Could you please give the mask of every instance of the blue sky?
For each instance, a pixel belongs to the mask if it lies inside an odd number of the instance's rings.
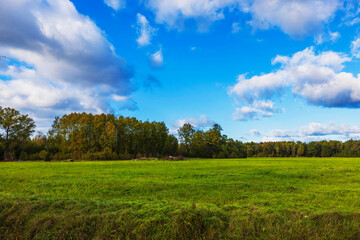
[[[327,0],[159,0],[99,0],[95,1],[79,0],[6,0],[0,10],[0,55],[5,56],[0,63],[0,105],[12,107],[27,113],[35,119],[39,129],[45,131],[50,125],[54,117],[74,111],[98,113],[102,112],[135,117],[142,120],[164,121],[172,133],[176,133],[177,128],[186,122],[205,129],[215,122],[220,124],[228,136],[244,141],[300,140],[305,141],[328,139],[360,139],[360,125],[357,120],[360,115],[360,48],[360,9],[357,1]]]

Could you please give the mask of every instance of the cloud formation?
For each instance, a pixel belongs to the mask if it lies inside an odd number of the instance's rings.
[[[278,27],[285,33],[296,38],[305,36],[311,34],[316,34],[323,30],[323,24],[329,21],[334,15],[336,11],[341,8],[342,1],[338,0],[319,0],[315,1],[311,0],[269,0],[265,1],[259,0],[249,1],[247,9],[248,9],[252,16],[252,20],[248,23],[255,28],[262,29],[268,29],[272,27]]]
[[[351,48],[351,51],[354,57],[359,58],[360,58],[360,37],[356,38],[353,42],[352,40]]]
[[[6,66],[0,69],[0,75],[7,77],[6,81],[0,79],[0,104],[31,112],[35,112],[40,116],[47,116],[56,110],[57,114],[61,114],[72,111],[108,112],[112,110],[108,103],[112,95],[130,96],[132,89],[131,81],[132,73],[124,60],[116,54],[113,46],[107,40],[103,31],[89,18],[79,13],[71,2],[67,0],[24,0],[20,1],[10,1],[0,7],[0,21],[7,24],[0,24],[0,51],[11,59]]]
[[[206,115],[200,115],[199,119],[194,118],[190,118],[180,119],[175,122],[169,124],[173,128],[169,130],[171,134],[177,134],[177,130],[185,124],[188,123],[192,125],[193,127],[198,128],[203,128],[212,127],[215,123],[215,122],[208,119]]]
[[[263,100],[270,100],[276,95],[281,95],[286,88],[290,88],[293,94],[303,97],[310,104],[326,107],[353,108],[360,108],[360,80],[359,76],[355,76],[351,73],[343,72],[344,63],[352,60],[344,54],[329,51],[316,54],[313,48],[306,48],[305,50],[295,53],[292,57],[282,56],[278,56],[272,61],[273,65],[280,64],[280,69],[273,72],[248,78],[244,75],[240,75],[236,84],[229,89],[229,95],[234,97],[237,101],[241,101],[247,104],[252,104],[256,101]]]
[[[150,60],[150,64],[153,68],[157,68],[162,67],[163,63],[163,58],[162,49],[159,49],[159,50],[151,55],[149,59]]]
[[[304,141],[309,142],[309,141],[332,140],[336,139],[339,140],[360,139],[360,127],[356,126],[351,126],[347,124],[336,124],[332,122],[326,123],[319,123],[313,122],[305,126],[303,126],[296,130],[284,130],[276,129],[264,134],[260,133],[258,130],[254,129],[249,132],[256,137],[261,137],[261,141]]]
[[[153,28],[150,24],[146,17],[139,13],[137,15],[137,27],[138,37],[136,40],[140,47],[141,46],[145,46],[149,45],[154,34],[156,33],[157,29]]]
[[[126,3],[125,4],[125,0],[104,0],[104,3],[108,6],[112,8],[116,11],[117,11],[125,7]]]
[[[230,5],[234,4],[235,0],[174,0],[170,1],[166,0],[147,0],[147,6],[155,12],[156,16],[156,21],[159,23],[164,23],[171,27],[177,27],[176,24],[180,21],[184,19],[191,18],[204,18],[208,19],[212,21],[224,18],[223,9]]]
[[[359,134],[360,132],[360,127],[347,125],[348,124],[343,124],[339,125],[332,123],[322,124],[313,122],[306,126],[300,128],[300,135],[303,136],[316,136],[337,135],[343,135],[348,136],[351,134]]]
[[[247,22],[255,29],[260,29],[279,28],[285,33],[295,38],[302,37],[313,34],[317,34],[323,30],[323,25],[332,19],[337,10],[342,9],[343,0],[319,0],[315,1],[309,0],[220,0],[174,0],[170,1],[166,0],[147,0],[146,5],[155,12],[157,23],[164,23],[172,28],[176,28],[185,20],[190,18],[198,20],[201,22],[207,21],[211,22],[225,18],[226,9],[230,12],[236,10],[246,14],[250,14],[251,20]]]
[[[233,115],[233,119],[236,120],[241,121],[254,120],[266,117],[271,117],[275,113],[281,112],[281,110],[277,108],[274,107],[274,103],[272,101],[268,100],[263,100],[265,101],[254,101],[250,107],[248,106],[244,106],[240,108],[236,108],[236,110],[234,114]]]

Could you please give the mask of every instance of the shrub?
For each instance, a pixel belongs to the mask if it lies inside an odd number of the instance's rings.
[[[42,150],[39,154],[39,156],[41,160],[45,160],[48,154],[49,153],[45,150]]]
[[[28,154],[26,152],[22,151],[19,156],[19,160],[28,160]]]
[[[36,160],[40,160],[41,159],[39,155],[39,153],[34,153],[36,154],[31,154],[28,158],[28,160],[32,160],[32,161]]]
[[[54,154],[52,157],[52,159],[57,160],[62,160],[69,159],[71,158],[70,154],[67,154],[59,152],[59,153]]]

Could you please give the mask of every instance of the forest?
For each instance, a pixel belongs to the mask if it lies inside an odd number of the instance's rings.
[[[15,109],[0,107],[0,160],[43,160],[47,161],[72,159],[87,160],[113,160],[151,158],[162,158],[166,159],[170,156],[181,156],[195,158],[236,158],[259,157],[360,157],[360,141],[350,139],[345,142],[338,141],[300,142],[243,142],[230,138],[223,134],[221,126],[217,124],[206,130],[198,129],[188,123],[179,128],[177,137],[170,133],[164,122],[156,122],[142,121],[132,117],[116,116],[112,114],[72,113],[55,118],[49,132],[35,134],[36,128],[34,120],[27,115],[22,114]]]

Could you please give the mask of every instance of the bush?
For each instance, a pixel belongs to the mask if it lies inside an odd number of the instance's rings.
[[[41,160],[45,160],[48,154],[49,153],[45,150],[42,150],[39,154],[39,156]]]
[[[59,153],[54,154],[52,157],[52,159],[57,160],[62,160],[69,159],[71,158],[70,154],[67,154],[59,152]]]
[[[36,154],[31,154],[28,158],[28,160],[32,160],[32,161],[36,160],[40,160],[41,159],[39,155],[39,153],[34,153]]]
[[[44,160],[47,162],[49,162],[51,159],[51,155],[48,151],[47,153]]]
[[[115,160],[119,159],[119,157],[116,153],[104,152],[96,152],[94,153],[88,153],[82,154],[82,160]]]
[[[28,160],[28,154],[26,152],[22,151],[19,156],[19,160]]]

